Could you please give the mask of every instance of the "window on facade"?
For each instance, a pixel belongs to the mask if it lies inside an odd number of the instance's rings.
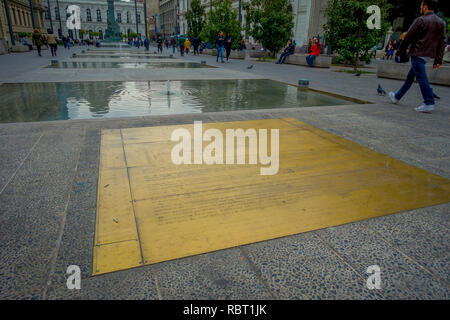
[[[97,12],[97,21],[100,22],[102,21],[101,17],[101,13],[100,9],[97,9],[96,14]]]
[[[130,23],[130,15],[128,11],[127,13],[126,22],[129,23]]]
[[[117,13],[117,22],[119,23],[123,22],[121,20],[121,13]]]
[[[136,19],[137,17],[137,22],[139,25],[140,21],[140,14],[137,14]]]
[[[86,17],[88,22],[91,22],[92,20],[91,14],[91,10],[88,8],[86,11]]]

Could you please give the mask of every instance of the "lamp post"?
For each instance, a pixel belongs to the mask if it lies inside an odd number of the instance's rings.
[[[52,22],[52,18],[50,6],[49,0],[47,0],[48,8],[48,12],[50,24],[51,30],[54,35],[53,25]]]
[[[63,33],[61,18],[59,3],[59,2],[60,1],[56,0],[57,4],[58,15],[60,28],[59,36],[62,37]]]
[[[4,3],[7,20],[8,24],[11,41],[11,45],[14,46],[15,44],[14,36],[12,26],[10,14],[7,0],[4,0]]]
[[[145,29],[145,35],[146,39],[148,37],[148,33],[147,18],[147,10],[146,1],[148,0],[144,0],[144,13]]]
[[[137,37],[139,40],[138,32],[139,34],[138,27],[138,21],[137,17],[138,19],[137,6],[137,0],[135,0],[135,11],[136,27],[136,31]]]
[[[32,0],[29,0],[30,8],[31,12],[31,16],[33,29],[37,28],[36,27],[35,23],[34,10],[32,2]]]

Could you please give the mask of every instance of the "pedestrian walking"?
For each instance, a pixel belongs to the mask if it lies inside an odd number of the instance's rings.
[[[393,104],[398,103],[411,87],[415,79],[419,84],[424,101],[419,107],[414,109],[419,112],[430,112],[434,110],[435,104],[433,91],[430,86],[426,72],[425,66],[430,60],[430,58],[434,58],[433,69],[437,69],[442,65],[444,52],[446,45],[446,23],[433,12],[437,7],[437,0],[423,0],[421,7],[422,16],[416,19],[412,24],[401,44],[396,54],[396,58],[409,50],[409,55],[411,58],[411,67],[406,80],[403,86],[397,93],[390,92],[389,96]]]
[[[162,53],[163,51],[163,39],[162,41],[161,36],[158,36],[157,43],[158,53]]]
[[[220,31],[218,37],[217,35],[216,41],[217,57],[216,61],[217,63],[220,55],[221,58],[221,62],[224,63],[223,56],[223,52],[225,43],[225,39],[222,31]]]
[[[184,47],[186,39],[184,36],[185,35],[180,35],[179,39],[178,37],[178,43],[181,57],[182,56],[184,56],[184,53],[185,47]]]
[[[36,46],[38,53],[39,56],[41,56],[41,47],[43,44],[43,39],[42,35],[39,30],[40,29],[35,29],[32,35],[32,41],[35,46]]]
[[[232,42],[233,40],[230,33],[227,33],[225,39],[225,45],[224,45],[226,53],[226,59],[228,63],[229,61],[229,57],[231,53]]]
[[[175,54],[176,44],[176,42],[175,37],[172,37],[170,41],[171,43],[173,54]]]
[[[194,55],[199,55],[199,49],[200,41],[198,37],[194,37],[192,41]]]
[[[55,35],[54,36],[53,31],[50,30],[48,35],[47,38],[47,42],[51,50],[52,57],[53,56],[57,56],[57,39]]]
[[[190,38],[186,38],[185,43],[185,50],[186,54],[189,54],[189,50],[190,50],[191,43],[189,39]]]
[[[145,51],[149,51],[150,43],[150,41],[147,36],[144,41]]]

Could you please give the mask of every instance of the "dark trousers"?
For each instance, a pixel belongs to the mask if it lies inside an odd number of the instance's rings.
[[[38,55],[41,56],[41,45],[36,45],[37,51],[38,51]]]
[[[51,50],[52,56],[56,56],[57,54],[56,55],[57,49],[57,44],[49,44]]]
[[[185,48],[184,45],[180,45],[180,52],[181,56],[184,56],[184,52]]]
[[[284,64],[285,61],[288,56],[292,54],[290,53],[282,53],[280,56],[280,57],[278,61],[279,64]]]
[[[199,54],[198,47],[199,46],[194,46],[194,55],[198,55]]]
[[[425,105],[434,105],[435,103],[433,92],[430,86],[426,72],[425,67],[426,63],[424,59],[417,57],[411,57],[411,68],[404,84],[395,96],[397,100],[400,100],[407,92],[411,87],[415,79],[416,79],[419,84],[422,95],[423,96]]]
[[[225,47],[226,53],[226,58],[228,62],[229,58],[231,51],[231,45],[230,47],[228,46]]]
[[[158,53],[161,52],[162,53],[163,52],[163,48],[162,45],[158,45]]]

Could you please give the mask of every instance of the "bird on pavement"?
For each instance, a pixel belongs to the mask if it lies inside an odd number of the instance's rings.
[[[253,65],[249,65],[251,66],[247,67],[247,69],[252,69],[253,67]]]
[[[380,84],[379,84],[377,89],[378,95],[382,95],[384,96],[386,95],[386,91],[382,88]]]

